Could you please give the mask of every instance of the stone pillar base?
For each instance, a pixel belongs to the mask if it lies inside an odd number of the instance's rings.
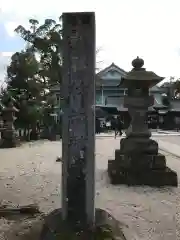
[[[116,150],[116,160],[108,160],[108,173],[110,180],[111,184],[116,184],[137,185],[145,185],[157,187],[164,186],[178,186],[178,182],[177,173],[166,166],[166,161],[165,156],[161,154],[155,155],[135,155],[131,156],[127,155],[117,155],[120,150]]]
[[[95,226],[93,226],[93,228],[84,227],[81,231],[73,227],[72,229],[71,225],[67,222],[63,221],[62,216],[61,209],[56,209],[46,217],[43,228],[42,229],[40,240],[56,240],[60,239],[65,240],[73,240],[96,239],[111,239],[128,240],[132,239],[132,237],[130,233],[125,229],[125,224],[123,224],[118,221],[114,218],[108,213],[104,210],[100,209],[96,209],[95,214]],[[124,229],[125,233],[124,235],[123,231]]]
[[[19,139],[14,131],[4,131],[3,134],[2,139],[0,141],[0,148],[12,148],[16,147],[20,145],[20,139]]]

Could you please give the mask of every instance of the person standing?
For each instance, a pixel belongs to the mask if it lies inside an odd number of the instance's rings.
[[[115,131],[115,125],[116,123],[115,118],[116,117],[112,116],[110,121],[111,123],[111,130]]]
[[[95,127],[97,135],[98,133],[99,135],[101,131],[101,127],[100,124],[101,126],[100,121],[96,116]]]
[[[118,124],[117,123],[117,116],[113,116],[115,117],[112,117],[111,122],[111,128],[115,133],[115,139],[116,137],[118,132],[117,129]]]
[[[117,117],[114,119],[114,125],[113,123],[115,132],[115,139],[118,134],[119,134],[120,137],[122,134],[122,122],[120,116],[119,117],[115,116]]]
[[[118,119],[118,124],[117,129],[118,127],[119,136],[122,136],[123,132],[122,134],[123,124],[121,120],[120,115]]]

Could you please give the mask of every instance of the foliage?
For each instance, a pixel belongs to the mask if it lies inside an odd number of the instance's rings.
[[[26,93],[26,95],[30,95],[34,97],[38,96],[42,89],[42,84],[39,79],[38,76],[38,72],[39,64],[33,54],[27,51],[24,51],[20,52],[16,52],[16,53],[12,55],[10,64],[7,68],[7,81],[6,79],[7,85],[7,91],[12,92],[10,93],[14,95],[19,95],[23,93]]]
[[[21,25],[20,25],[14,30],[26,43],[26,47],[22,51],[14,53],[11,58],[11,61],[7,69],[7,88],[5,92],[12,96],[16,99],[16,105],[19,110],[16,122],[19,126],[28,127],[44,117],[47,119],[43,122],[50,122],[50,118],[49,116],[52,111],[54,105],[48,101],[48,94],[50,86],[61,83],[62,75],[62,35],[61,16],[58,21],[51,19],[46,19],[42,24],[36,19],[30,19],[28,29]],[[2,100],[6,94],[3,91],[0,97]],[[31,99],[35,102],[33,108],[30,103]],[[41,104],[44,100],[47,104]]]
[[[37,124],[37,123],[42,117],[42,111],[41,113],[40,108],[36,102],[31,103],[30,100],[20,100],[19,105],[19,111],[17,115],[17,120],[16,124],[20,127],[23,128],[27,128],[27,129]]]
[[[173,99],[180,99],[180,80],[179,78],[175,79],[174,77],[171,77],[169,82],[165,82],[161,87],[162,87],[167,90],[166,91],[166,92],[169,97]]]
[[[61,82],[61,75],[62,57],[61,52],[62,54],[62,33],[61,24],[52,19],[46,19],[42,25],[35,19],[30,19],[29,22],[31,24],[29,29],[24,28],[22,25],[18,26],[15,30],[27,43],[28,41],[28,46],[29,50],[34,52],[38,55],[40,59],[39,74],[40,78],[44,80],[44,84],[48,86],[52,84]]]

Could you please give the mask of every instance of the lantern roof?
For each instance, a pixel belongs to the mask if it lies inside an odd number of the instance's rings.
[[[125,77],[122,77],[121,84],[120,84],[121,86],[130,87],[131,85],[134,86],[134,84],[138,84],[138,86],[144,86],[145,84],[149,87],[153,86],[162,81],[165,78],[159,76],[153,72],[151,71],[147,71],[145,70],[147,69],[143,68],[144,62],[144,60],[138,57],[132,61],[132,64],[133,68],[130,72],[129,71]]]

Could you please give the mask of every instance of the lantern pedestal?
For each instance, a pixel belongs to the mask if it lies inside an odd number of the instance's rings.
[[[114,184],[140,185],[145,185],[154,186],[158,187],[167,185],[173,186],[177,186],[177,173],[166,166],[166,161],[165,156],[159,153],[156,154],[148,153],[148,151],[154,148],[157,143],[152,141],[151,146],[147,149],[147,153],[141,153],[134,151],[131,155],[129,151],[128,153],[124,153],[120,150],[115,150],[115,160],[108,160],[108,174],[110,178],[111,183]],[[124,144],[125,148],[130,150],[130,149],[135,148],[140,144],[141,147],[141,142],[137,142],[129,145],[131,141],[127,142],[126,141],[122,144]],[[121,139],[123,140],[129,140],[127,139]]]
[[[4,130],[3,131],[2,133],[3,137],[0,143],[0,148],[12,148],[16,147],[20,145],[20,143],[18,139],[14,129],[8,129],[8,128]]]
[[[166,159],[164,155],[158,153],[158,143],[152,139],[127,137],[128,138],[121,139],[120,145],[121,145],[120,149],[115,150],[115,160],[108,160],[108,174],[110,178],[111,183],[114,184],[140,185],[145,185],[154,186],[158,187],[167,185],[172,186],[177,186],[177,173],[166,166]]]
[[[128,88],[128,96],[125,97],[124,102],[124,106],[128,108],[129,113],[131,116],[131,123],[126,132],[126,138],[120,140],[120,149],[115,151],[115,160],[108,160],[108,173],[111,183],[114,184],[141,185],[158,186],[156,187],[167,185],[174,186],[178,186],[177,173],[166,166],[166,157],[158,152],[158,143],[150,138],[151,137],[151,133],[146,122],[146,115],[149,106],[152,106],[154,101],[152,96],[149,96],[149,87],[154,85],[163,79],[152,72],[147,72],[143,67],[144,61],[138,58],[132,62],[133,68],[131,72],[129,72],[126,78],[122,79],[124,86]]]

